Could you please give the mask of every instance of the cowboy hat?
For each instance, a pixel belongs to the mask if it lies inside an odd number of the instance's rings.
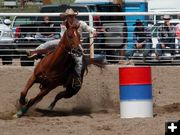
[[[164,14],[163,19],[168,20],[172,19],[171,18],[170,15],[165,15]]]
[[[77,12],[76,12],[71,8],[67,9],[66,9],[65,13],[62,14],[65,16],[71,16],[74,15],[75,16],[79,13]]]

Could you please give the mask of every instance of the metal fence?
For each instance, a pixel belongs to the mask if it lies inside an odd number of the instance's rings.
[[[97,36],[95,37],[90,33],[84,32],[82,39],[83,39],[82,43],[86,53],[90,55],[90,57],[95,57],[104,56],[108,63],[120,63],[128,59],[134,60],[135,64],[150,64],[150,65],[166,63],[170,65],[180,64],[180,52],[179,48],[178,41],[175,36],[175,48],[171,48],[167,47],[163,49],[165,51],[159,60],[156,56],[157,49],[158,51],[157,45],[158,43],[157,30],[160,25],[164,23],[162,17],[164,15],[170,15],[171,19],[170,21],[174,28],[180,22],[179,18],[180,12],[136,12],[118,13],[120,12],[108,13],[93,12],[89,13],[79,13],[78,16],[87,16],[85,21],[92,27],[96,28],[97,32]],[[19,63],[23,66],[30,65],[34,65],[34,60],[29,60],[24,52],[29,49],[33,49],[42,43],[32,42],[29,40],[31,42],[26,42],[26,44],[22,43],[13,42],[9,43],[2,41],[0,44],[4,46],[0,48],[0,57],[2,58],[3,64],[11,64],[11,59],[8,58],[9,55],[12,59],[13,65],[18,65]],[[138,18],[148,30],[148,31],[152,40],[151,46],[153,47],[149,48],[152,52],[145,59],[143,56],[144,48],[139,48],[135,47],[133,39],[135,24]],[[11,16],[11,18],[17,16],[33,16],[38,17],[40,16],[59,17],[60,13],[0,13],[0,16]],[[13,29],[13,37],[14,41],[18,39],[15,35],[17,33],[16,28],[19,26],[13,27],[10,24],[10,28]],[[175,55],[171,56],[171,50],[175,50]],[[53,20],[52,23],[62,23],[57,20]],[[129,51],[134,53],[132,54],[128,54]],[[56,25],[57,30],[60,27]],[[147,39],[146,36],[141,38]],[[58,33],[60,32],[60,28],[57,32]],[[14,22],[12,19],[12,25]],[[16,47],[20,45],[22,47]],[[22,52],[24,53],[16,53],[18,52]],[[26,64],[30,62],[32,64]],[[28,23],[28,20],[25,21]],[[174,31],[175,34],[175,28]],[[18,37],[19,38],[23,37]]]

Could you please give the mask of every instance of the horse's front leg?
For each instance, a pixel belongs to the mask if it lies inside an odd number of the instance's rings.
[[[30,99],[27,104],[20,109],[14,116],[16,118],[18,118],[24,115],[28,110],[28,109],[36,103],[37,103],[41,100],[42,100],[44,96],[48,94],[50,91],[51,90],[41,90],[37,96],[35,97]]]
[[[34,73],[29,79],[23,91],[22,90],[20,96],[19,101],[20,105],[25,105],[26,104],[26,100],[25,99],[29,89],[31,88],[34,83],[36,78],[35,79]]]

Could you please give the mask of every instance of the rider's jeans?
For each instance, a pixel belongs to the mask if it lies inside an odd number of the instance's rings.
[[[37,50],[45,49],[50,48],[56,46],[57,46],[60,41],[60,39],[53,39],[55,40],[51,40],[44,43],[38,46],[36,49]]]

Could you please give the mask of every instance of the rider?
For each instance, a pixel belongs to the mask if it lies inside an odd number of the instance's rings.
[[[73,11],[74,10],[70,8],[66,10],[65,13],[61,14],[60,16],[65,18],[64,22],[60,25],[61,29],[61,38],[62,36],[66,30],[66,24],[69,23],[72,25],[76,22],[75,25],[78,21],[79,26],[78,31],[82,38],[82,32],[85,31],[90,33],[94,35],[92,36],[96,36],[96,29],[92,28],[93,27],[88,26],[86,22],[81,20],[79,22],[76,18],[76,17],[78,13]],[[37,56],[37,54],[40,54],[48,52],[49,48],[51,48],[57,46],[60,40],[61,39],[55,39],[55,40],[44,42],[46,43],[42,44],[34,50],[28,51],[26,52],[28,53],[30,58],[33,58]],[[82,61],[82,59],[83,49],[81,45],[79,45],[79,49],[80,49],[82,53],[80,55],[78,51],[76,55],[75,53],[76,53],[75,51],[73,55],[72,55],[74,59],[76,64],[75,68],[76,76],[75,74],[74,84],[77,85],[75,86],[80,85],[81,79]]]

